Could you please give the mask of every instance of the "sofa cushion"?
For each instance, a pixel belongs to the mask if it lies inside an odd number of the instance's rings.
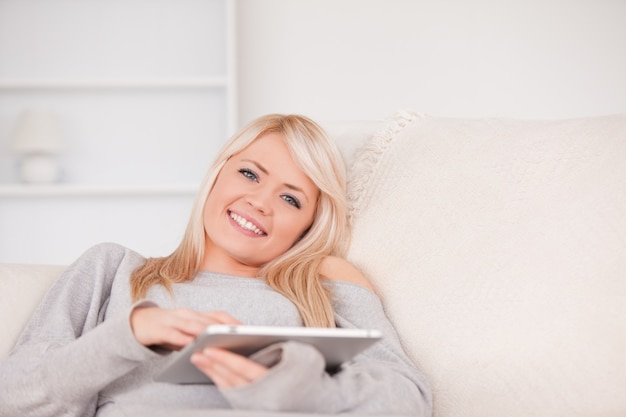
[[[322,123],[322,126],[328,134],[335,142],[338,146],[348,166],[352,163],[355,155],[364,143],[368,141],[378,130],[386,126],[386,120],[381,119],[379,120],[364,120],[342,121],[327,121]]]
[[[409,353],[433,384],[435,416],[617,416],[626,413],[626,160],[626,115],[566,120],[529,121],[497,119],[461,119],[430,117],[411,112],[400,112],[360,150],[352,166],[349,185],[354,232],[349,258],[367,274],[377,289]]]
[[[24,326],[56,277],[62,272],[65,267],[59,266],[10,264],[0,264],[0,336],[0,360],[5,358],[15,343]]]

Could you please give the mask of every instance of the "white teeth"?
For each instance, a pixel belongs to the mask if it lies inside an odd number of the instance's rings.
[[[258,235],[264,235],[265,233],[259,229],[252,223],[248,221],[242,217],[232,212],[230,212],[229,216],[243,228],[247,230],[251,231]]]

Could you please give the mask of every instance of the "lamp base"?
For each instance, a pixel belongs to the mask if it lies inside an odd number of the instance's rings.
[[[24,155],[21,162],[19,172],[21,180],[26,183],[39,183],[37,184],[53,183],[58,181],[60,177],[60,167],[55,156],[50,154],[37,153]]]

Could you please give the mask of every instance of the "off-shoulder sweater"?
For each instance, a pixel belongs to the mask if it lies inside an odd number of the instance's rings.
[[[168,359],[168,355],[143,346],[135,338],[131,330],[129,316],[134,304],[131,299],[129,280],[131,272],[146,261],[142,256],[118,244],[99,244],[87,251],[56,280],[26,326],[10,356],[0,364],[0,414],[5,417],[20,416],[143,416],[168,415],[187,416],[214,415],[218,411],[231,415],[228,410],[255,410],[259,412],[386,414],[429,416],[431,412],[431,394],[426,380],[406,356],[377,296],[369,290],[356,284],[333,280],[333,305],[337,327],[377,328],[383,332],[383,339],[357,356],[332,375],[325,372],[323,359],[315,349],[307,345],[291,342],[279,344],[280,360],[260,379],[244,387],[221,389],[212,384],[196,384],[182,385],[154,382],[153,377]],[[218,310],[227,312],[246,325],[303,326],[297,308],[286,298],[272,289],[261,279],[231,276],[202,271],[190,282],[173,285],[173,295],[159,285],[151,287],[145,299],[165,308],[186,308],[204,311]]]

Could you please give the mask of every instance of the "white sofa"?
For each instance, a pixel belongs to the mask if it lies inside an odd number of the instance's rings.
[[[329,126],[351,161],[350,197],[353,203],[354,237],[349,256],[374,282],[410,356],[432,381],[435,417],[584,416],[588,417],[626,416],[626,115],[547,121],[490,119],[458,119],[434,117],[402,111],[386,122]],[[0,358],[5,357],[35,305],[62,266],[0,265]]]

